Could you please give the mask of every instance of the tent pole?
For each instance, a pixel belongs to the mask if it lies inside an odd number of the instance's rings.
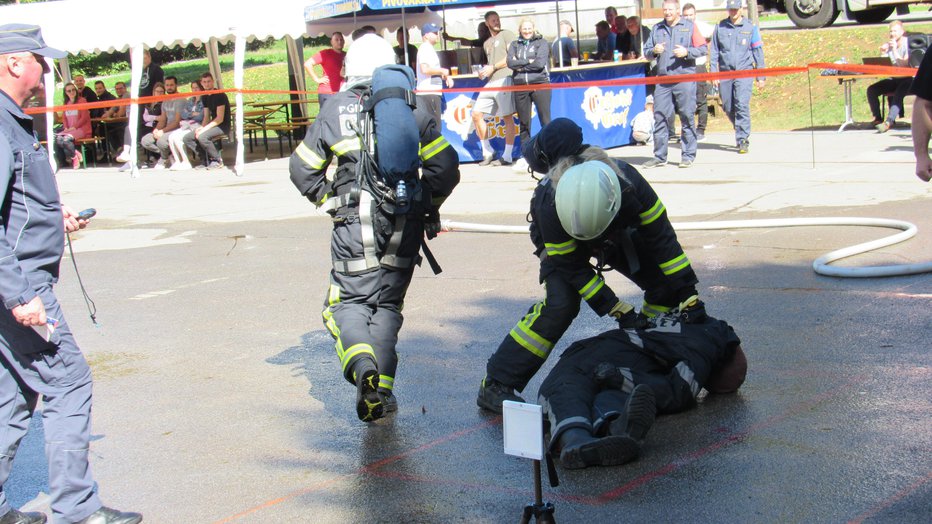
[[[137,150],[138,126],[140,115],[140,108],[137,101],[140,92],[139,87],[142,75],[143,49],[143,44],[138,44],[130,48],[131,74],[131,98],[134,102],[129,107],[129,111],[127,124],[130,136],[130,149],[129,153],[132,166],[131,171],[132,177],[135,178],[139,176],[139,170],[136,162],[137,156]]]
[[[243,130],[244,126],[243,97],[242,92],[244,81],[244,73],[243,68],[245,53],[246,39],[242,36],[236,33],[234,48],[234,86],[237,90],[235,95],[236,117],[235,115],[236,141],[236,157],[234,169],[234,173],[238,176],[243,176],[245,167],[244,156],[244,141]]]
[[[402,17],[402,23],[403,37],[402,41],[404,61],[404,65],[408,65],[411,63],[408,51],[408,32],[406,20],[406,12],[403,6],[401,11]],[[416,77],[416,70],[415,75]]]
[[[445,7],[442,7],[442,31],[445,32],[446,30],[445,11]],[[442,42],[443,50],[446,51],[447,47],[446,39],[442,38],[442,34],[440,39]]]
[[[561,37],[560,15],[559,0],[555,0],[556,26],[557,32],[553,42],[557,42]],[[558,47],[560,56],[555,60],[553,56],[551,56],[551,61],[555,67],[563,67],[563,47],[561,43]]]
[[[580,40],[581,29],[579,25],[579,21],[578,0],[574,0],[575,19],[576,39],[576,45],[578,53],[581,57],[582,54]]]

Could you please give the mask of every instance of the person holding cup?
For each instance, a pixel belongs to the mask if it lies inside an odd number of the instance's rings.
[[[551,89],[537,87],[549,83],[550,45],[536,30],[533,20],[529,18],[523,18],[519,23],[519,37],[510,43],[507,55],[507,65],[513,72],[513,85],[518,86],[528,86],[527,90],[521,90],[514,93],[515,107],[519,120],[519,134],[522,145],[530,141],[530,129],[532,118],[531,110],[532,102],[536,107],[538,117],[542,127],[550,123]],[[520,172],[527,171],[527,162],[522,158],[515,162],[514,170]]]

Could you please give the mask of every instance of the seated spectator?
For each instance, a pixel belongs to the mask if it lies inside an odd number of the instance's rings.
[[[140,143],[144,149],[159,154],[159,159],[153,167],[158,170],[167,168],[171,152],[169,141],[169,134],[179,128],[182,115],[185,105],[185,98],[176,98],[162,101],[160,115],[152,132],[143,136]],[[164,92],[168,95],[173,95],[177,93],[177,77],[170,76],[165,79]],[[154,94],[158,95],[158,83]]]
[[[99,80],[95,81],[94,88],[96,99],[98,101],[107,101],[114,100],[117,98],[106,89],[104,82]],[[91,109],[90,112],[92,118],[101,118],[106,109],[102,108],[98,108],[96,109]],[[103,136],[99,132],[97,136]]]
[[[142,105],[142,114],[140,119],[137,137],[146,138],[156,126],[161,117],[162,109],[162,101],[154,101]],[[129,130],[129,126],[125,126],[122,150],[116,160],[127,163],[119,169],[123,171],[131,168],[131,160],[130,155],[132,138]],[[153,96],[162,96],[166,93],[164,86],[161,82],[153,85]]]
[[[343,66],[346,53],[343,50],[345,43],[343,34],[335,31],[330,38],[331,48],[320,51],[306,61],[304,65],[305,69],[318,85],[318,107],[323,107],[325,101],[331,97],[334,93],[338,93],[344,80],[343,73]],[[319,76],[313,66],[320,65],[322,69],[323,75]]]
[[[126,121],[109,121],[101,125],[105,133],[102,130],[99,134],[105,138],[106,146],[112,151],[116,151],[120,149],[123,143],[123,137],[127,125]],[[105,109],[100,118],[105,120],[122,119],[126,119],[127,113],[128,105],[120,105]],[[127,91],[126,86],[124,82],[116,82],[114,86],[117,99],[129,99],[130,95]]]
[[[202,126],[186,134],[183,140],[186,145],[194,151],[199,145],[205,152],[208,161],[207,169],[220,169],[224,167],[223,162],[214,140],[224,135],[228,135],[230,131],[230,102],[225,92],[206,95],[204,101],[205,113]],[[200,78],[201,84],[205,91],[214,90],[214,79],[210,73],[203,73]]]
[[[56,133],[54,148],[59,164],[71,163],[74,169],[78,169],[83,158],[81,152],[75,149],[75,140],[92,137],[92,131],[89,111],[85,109],[65,109],[63,116],[62,130]],[[65,87],[65,106],[84,103],[85,99],[78,95],[78,90],[75,84],[69,82]]]
[[[555,67],[566,67],[571,66],[573,57],[579,59],[579,54],[572,36],[574,29],[571,23],[567,20],[561,20],[559,25],[560,37],[552,43],[551,56]]]
[[[192,169],[192,165],[189,159],[183,140],[187,134],[201,127],[205,114],[204,104],[198,92],[203,91],[199,81],[193,81],[191,85],[191,92],[195,95],[185,100],[178,129],[169,134],[169,144],[173,159],[171,170],[183,170]]]
[[[636,16],[632,16],[627,19],[626,26],[628,30],[629,48],[627,59],[637,59],[643,57],[643,44],[649,39],[650,33],[650,29],[640,24],[640,18]]]
[[[89,103],[98,101],[95,91],[86,85],[86,78],[82,75],[78,74],[73,77],[73,82],[78,90],[78,96],[85,99]],[[93,111],[95,110],[91,110],[91,116],[94,117]]]
[[[654,130],[653,97],[648,95],[645,100],[645,109],[634,117],[631,123],[632,134],[632,138],[636,144],[643,145],[651,142]]]
[[[630,35],[628,32],[626,24],[627,18],[625,15],[617,15],[613,27],[613,31],[616,35],[616,43],[615,50],[619,51],[619,54],[622,59],[625,59],[630,51]]]
[[[738,337],[726,322],[707,317],[686,320],[672,313],[650,319],[645,327],[612,330],[591,338],[578,341],[568,347],[541,386],[539,398],[550,424],[550,448],[558,452],[563,467],[568,469],[620,465],[634,460],[640,453],[640,445],[654,421],[655,415],[680,412],[694,407],[702,388],[710,393],[725,394],[736,392],[746,378],[747,362]]]
[[[396,31],[396,40],[398,45],[394,46],[395,60],[395,64],[406,64],[414,71],[416,71],[417,56],[418,48],[413,44],[411,44],[406,31],[404,27],[399,27]],[[407,58],[405,55],[407,52]]]
[[[867,87],[867,97],[873,118],[872,124],[879,133],[885,133],[894,125],[897,118],[903,114],[903,102],[912,81],[912,77],[895,77],[881,80]],[[889,24],[889,40],[880,47],[882,54],[890,58],[892,65],[900,67],[909,67],[909,50],[903,24],[900,20],[895,20]],[[887,95],[889,109],[886,119],[881,118],[880,96]]]
[[[616,35],[611,30],[610,26],[607,21],[602,20],[596,24],[597,48],[595,55],[595,59],[600,60],[613,60],[616,43],[615,39]]]

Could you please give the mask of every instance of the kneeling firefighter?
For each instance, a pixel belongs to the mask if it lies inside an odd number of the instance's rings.
[[[356,412],[361,420],[371,421],[397,409],[397,402],[392,392],[397,365],[396,343],[403,320],[402,306],[415,266],[421,263],[421,248],[436,273],[440,271],[424,243],[425,232],[432,239],[440,228],[439,207],[459,181],[458,156],[426,112],[416,107],[413,75],[408,67],[394,65],[394,54],[390,45],[378,35],[368,34],[354,41],[345,58],[347,81],[342,91],[329,100],[290,159],[290,178],[302,194],[333,217],[331,248],[333,266],[323,312],[323,322],[333,336],[344,378],[357,387]],[[334,156],[337,160],[336,172],[327,177],[327,169]]]
[[[504,339],[487,363],[487,374],[480,387],[477,403],[482,408],[500,412],[503,400],[523,401],[513,392],[525,387],[578,314],[582,298],[600,316],[610,315],[623,327],[638,327],[648,318],[676,309],[685,317],[700,321],[705,311],[696,291],[697,278],[677,239],[663,204],[650,185],[635,168],[625,162],[611,158],[600,148],[582,144],[582,129],[570,120],[561,117],[552,121],[523,147],[523,156],[535,172],[548,174],[539,182],[532,198],[530,210],[530,235],[540,262],[540,281],[545,284],[546,298],[533,306]],[[632,305],[620,300],[604,281],[602,274],[607,268],[619,271],[645,291],[640,315]]]

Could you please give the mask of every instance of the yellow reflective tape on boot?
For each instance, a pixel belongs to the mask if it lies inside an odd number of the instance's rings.
[[[437,154],[441,151],[450,146],[449,142],[442,136],[432,142],[420,148],[419,154],[422,161],[426,161]]]
[[[651,208],[644,212],[639,214],[641,221],[641,225],[647,225],[655,221],[662,215],[665,210],[665,207],[659,199],[655,203]]]
[[[578,290],[578,292],[584,300],[588,300],[595,295],[598,291],[604,287],[604,281],[599,275],[595,275],[582,289]]]
[[[303,142],[296,148],[295,152],[304,163],[308,165],[311,169],[318,170],[322,168],[326,164],[326,160],[322,158],[318,155]]]
[[[642,314],[649,318],[653,318],[661,314],[666,313],[672,310],[671,307],[653,304],[651,304],[645,301],[642,306],[641,313]]]
[[[574,252],[577,246],[576,241],[571,239],[571,240],[561,243],[545,243],[545,251],[548,256],[565,255]]]
[[[393,377],[385,375],[379,375],[379,383],[378,387],[382,389],[393,390]]]
[[[511,330],[510,335],[517,343],[539,358],[546,359],[553,347],[553,344],[534,332],[527,326],[522,323],[520,323]]]
[[[367,354],[371,356],[374,362],[376,358],[373,349],[369,344],[359,343],[348,348],[344,353],[341,359],[342,369],[344,376],[349,362],[356,356],[362,354]]]
[[[689,266],[690,262],[684,253],[673,259],[659,265],[659,267],[665,275],[669,276]]]

